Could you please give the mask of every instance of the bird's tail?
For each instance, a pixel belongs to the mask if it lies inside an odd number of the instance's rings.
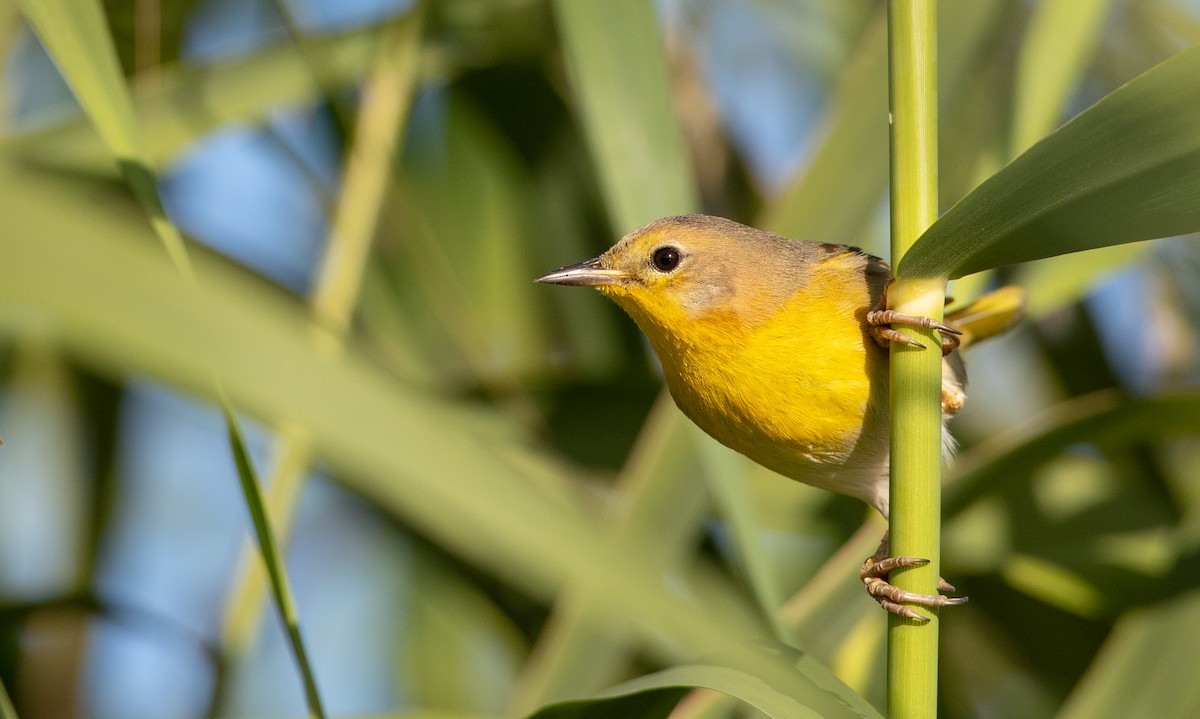
[[[1008,285],[983,295],[964,306],[947,313],[944,320],[946,324],[962,332],[960,347],[964,347],[1003,333],[1009,330],[1024,317],[1026,305],[1026,293],[1022,288],[1014,285]]]

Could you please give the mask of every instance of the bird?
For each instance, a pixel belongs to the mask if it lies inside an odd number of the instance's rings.
[[[855,497],[889,517],[888,343],[895,342],[925,346],[892,328],[895,323],[937,329],[943,352],[942,398],[944,454],[954,446],[943,425],[965,402],[966,373],[958,345],[996,334],[1015,324],[1023,312],[1024,294],[1016,287],[1001,288],[939,322],[888,310],[885,299],[892,274],[886,261],[851,246],[791,239],[720,217],[692,214],[663,218],[631,232],[598,257],[554,270],[536,279],[538,283],[594,287],[630,314],[658,358],[669,393],[682,412],[714,439],[778,474],[811,486]],[[955,588],[941,579],[937,595],[906,592],[888,582],[888,574],[896,568],[926,563],[926,559],[890,556],[886,532],[877,551],[863,563],[859,575],[869,595],[889,612],[918,621],[927,621],[909,605],[939,607],[964,603],[966,598],[945,595]]]

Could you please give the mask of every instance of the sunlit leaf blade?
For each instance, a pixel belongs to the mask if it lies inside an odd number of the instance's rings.
[[[1132,611],[1118,622],[1110,637],[1059,715],[1059,719],[1114,719],[1128,717],[1154,717],[1158,719],[1187,719],[1195,717],[1200,701],[1200,683],[1195,680],[1200,668],[1200,643],[1195,640],[1200,634],[1200,594],[1194,590],[1178,597]]]
[[[685,149],[672,108],[666,58],[654,4],[643,0],[614,0],[604,3],[557,0],[554,5],[570,68],[572,84],[613,220],[622,234],[661,216],[695,211],[698,202]]]
[[[1169,59],[1109,95],[1012,162],[965,197],[929,228],[900,263],[898,273],[906,277],[957,277],[995,267],[1099,247],[1200,231],[1200,106],[1200,48],[1193,48]]]
[[[671,695],[649,698],[634,708],[642,713],[617,713],[615,709],[626,705],[609,706],[608,702],[624,702],[626,697],[647,692],[659,692],[675,688],[706,688],[733,696],[773,719],[829,719],[839,717],[877,717],[879,713],[864,700],[839,683],[808,675],[810,668],[818,665],[810,658],[796,652],[794,670],[807,681],[799,687],[775,684],[778,677],[750,675],[721,664],[695,664],[678,666],[632,680],[602,693],[597,699],[563,704],[547,708],[534,714],[530,719],[573,719],[577,717],[627,716],[642,719],[667,716],[670,707],[664,707]]]
[[[96,128],[113,154],[120,159],[132,159],[138,155],[134,115],[111,36],[108,32],[101,4],[95,0],[18,0],[18,4]]]
[[[122,75],[112,39],[108,32],[101,6],[97,0],[21,0],[20,6],[112,155],[125,180],[148,216],[150,222],[179,271],[190,277],[190,264],[181,234],[167,218],[157,188],[157,182],[140,148],[131,99]]]

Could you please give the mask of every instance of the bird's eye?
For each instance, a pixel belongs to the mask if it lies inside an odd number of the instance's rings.
[[[681,259],[681,253],[677,248],[669,246],[657,248],[653,254],[651,260],[654,267],[661,272],[669,272],[675,269],[678,265]]]

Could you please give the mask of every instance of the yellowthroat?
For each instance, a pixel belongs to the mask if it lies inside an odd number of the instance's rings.
[[[858,497],[888,517],[888,341],[908,341],[889,327],[893,322],[937,328],[943,337],[943,416],[948,417],[963,405],[966,375],[957,347],[959,339],[977,340],[1008,328],[1020,315],[1024,296],[1015,288],[1005,288],[988,301],[948,315],[945,324],[884,309],[890,273],[886,262],[852,247],[793,240],[718,217],[689,215],[660,219],[629,234],[597,258],[555,270],[537,279],[541,283],[593,286],[620,305],[642,330],[660,361],[667,386],[677,405],[691,420],[718,441],[786,477],[824,489]],[[886,533],[879,551],[865,563],[860,573],[869,593],[888,611],[923,621],[905,602],[939,607],[966,599],[903,592],[885,580],[890,570],[926,560],[888,556]],[[967,331],[953,325],[962,319]],[[938,589],[953,591],[944,581]]]

